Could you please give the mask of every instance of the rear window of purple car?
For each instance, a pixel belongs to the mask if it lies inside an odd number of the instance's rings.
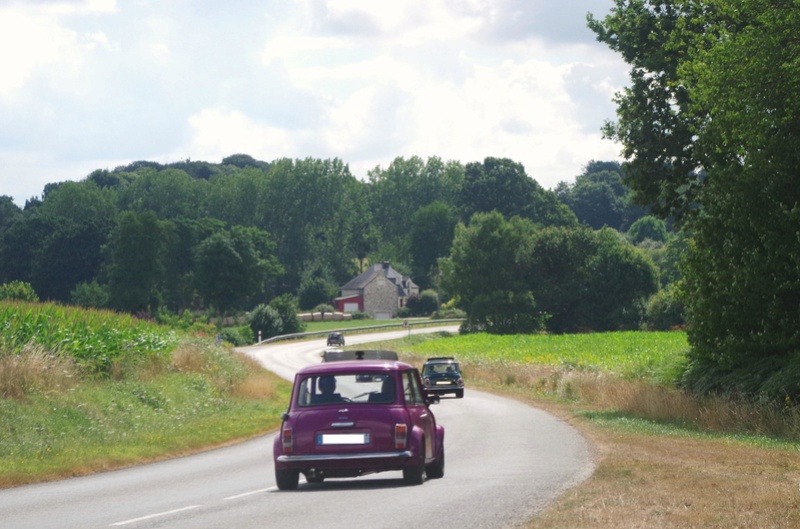
[[[393,403],[396,399],[396,391],[394,378],[384,373],[371,373],[361,372],[330,375],[315,375],[306,377],[301,380],[298,388],[297,405],[303,407],[321,406],[344,403],[365,404],[386,404]]]

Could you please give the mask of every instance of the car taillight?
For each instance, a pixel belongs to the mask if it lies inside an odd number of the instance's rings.
[[[427,386],[428,386],[432,383],[431,382],[429,378],[425,378],[423,381],[423,384]]]
[[[462,386],[464,383],[463,378],[458,377],[457,382],[458,386]]]
[[[293,452],[293,432],[291,427],[284,427],[282,430],[282,446],[284,453],[288,454]]]
[[[394,431],[395,443],[395,449],[405,449],[407,445],[407,425],[399,423],[395,425]]]

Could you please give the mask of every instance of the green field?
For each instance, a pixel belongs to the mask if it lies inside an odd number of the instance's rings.
[[[454,356],[463,362],[476,366],[521,365],[536,365],[606,373],[626,378],[642,378],[661,383],[674,381],[684,361],[688,346],[685,332],[613,332],[569,335],[513,335],[503,336],[484,334],[474,334],[434,340],[424,340],[403,350],[418,357],[437,356]]]

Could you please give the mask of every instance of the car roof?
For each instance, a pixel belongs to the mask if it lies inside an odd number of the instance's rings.
[[[403,371],[414,367],[402,361],[380,360],[341,360],[343,361],[329,362],[309,365],[299,370],[298,374],[305,375],[347,373],[361,371]]]
[[[337,349],[325,349],[322,354],[324,362],[348,360],[399,360],[398,355],[395,351],[385,350],[346,350],[335,348]]]
[[[454,357],[432,357],[427,359],[425,363],[455,363],[456,361]]]

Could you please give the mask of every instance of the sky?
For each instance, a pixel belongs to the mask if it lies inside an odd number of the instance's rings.
[[[377,167],[386,168],[396,157],[431,156],[468,163],[491,156],[509,158],[524,165],[528,175],[550,190],[562,181],[573,182],[590,160],[619,160],[620,145],[601,137],[602,124],[615,118],[614,94],[626,86],[628,67],[586,27],[586,13],[602,18],[613,5],[613,0],[72,0],[0,0],[0,195],[11,196],[18,205],[42,194],[45,184],[86,178],[94,169],[111,169],[140,159],[165,163],[189,160],[218,163],[226,156],[242,153],[267,162],[281,158],[340,158],[358,179]]]

